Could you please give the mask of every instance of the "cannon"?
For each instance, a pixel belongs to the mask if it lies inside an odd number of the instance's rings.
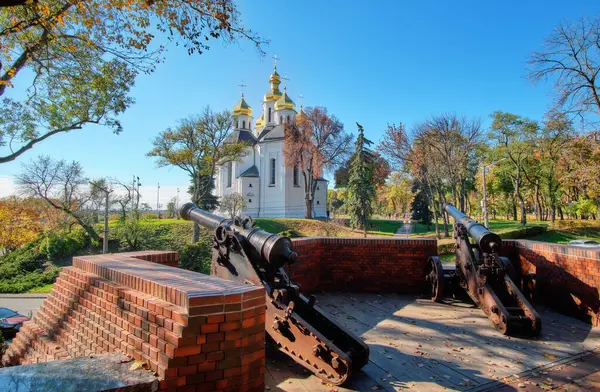
[[[431,297],[434,301],[441,302],[448,288],[462,287],[468,295],[484,312],[497,330],[506,335],[539,336],[542,324],[541,318],[519,289],[517,285],[518,279],[515,269],[507,258],[499,255],[502,244],[501,238],[496,234],[491,232],[483,225],[475,221],[458,210],[452,204],[444,203],[443,210],[454,218],[454,237],[456,241],[456,252],[455,265],[443,265],[438,256],[433,256],[428,259],[426,271],[426,280],[429,284]]]
[[[202,210],[192,203],[187,203],[180,208],[180,216],[184,219],[194,221],[203,227],[214,232],[212,257],[211,274],[227,279],[245,283],[264,286],[266,294],[265,328],[268,335],[279,349],[329,384],[340,385],[367,363],[369,356],[369,348],[362,340],[343,328],[315,304],[315,297],[301,294],[300,286],[293,283],[283,267],[293,265],[299,255],[292,250],[292,244],[289,238],[280,236],[252,227],[252,219],[227,219]]]

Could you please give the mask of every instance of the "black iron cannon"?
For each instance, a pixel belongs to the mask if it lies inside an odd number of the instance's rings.
[[[441,302],[444,297],[445,288],[462,287],[473,301],[482,309],[497,329],[502,333],[508,335],[515,335],[538,336],[541,331],[541,318],[519,289],[517,285],[518,279],[516,272],[510,261],[505,257],[498,256],[502,243],[500,236],[489,231],[486,227],[467,216],[450,204],[445,203],[443,207],[444,211],[454,218],[454,237],[456,241],[456,252],[455,265],[443,265],[437,256],[430,257],[427,265],[426,280],[430,283],[432,300]]]
[[[192,203],[187,203],[181,207],[180,214],[183,219],[196,221],[200,226],[214,231],[211,274],[227,279],[258,285],[263,285],[266,291],[266,332],[281,350],[328,383],[340,385],[367,363],[369,356],[369,348],[362,340],[338,324],[315,304],[315,296],[306,297],[301,294],[299,285],[293,283],[284,270],[284,266],[294,264],[298,255],[293,251],[290,239],[266,232],[252,226],[250,219],[227,219],[201,210]]]

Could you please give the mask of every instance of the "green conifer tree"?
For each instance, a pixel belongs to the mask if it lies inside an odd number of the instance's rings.
[[[372,202],[375,196],[375,187],[373,183],[373,154],[367,147],[373,143],[364,137],[364,130],[362,126],[357,123],[359,135],[355,143],[355,152],[350,165],[348,186],[347,187],[349,199],[348,204],[348,212],[350,215],[350,223],[353,228],[361,227],[366,238],[366,233],[368,221],[373,213]]]

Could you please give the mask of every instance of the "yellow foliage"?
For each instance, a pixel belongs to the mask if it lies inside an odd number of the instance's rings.
[[[6,249],[10,250],[15,249],[36,238],[41,230],[41,224],[39,214],[35,209],[16,199],[0,200],[0,249]]]

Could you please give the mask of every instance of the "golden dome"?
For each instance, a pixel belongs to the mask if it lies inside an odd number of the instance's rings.
[[[250,106],[247,103],[242,94],[242,97],[240,101],[234,106],[233,110],[233,114],[236,115],[246,115],[251,116],[252,114],[252,110]]]
[[[279,91],[279,86],[281,81],[280,77],[275,68],[270,77],[269,81],[271,86],[270,90],[265,94],[264,99],[266,101],[276,101],[280,98],[282,94],[280,90]]]
[[[298,114],[297,112],[296,119],[297,124],[300,120],[308,118],[308,117],[304,111],[303,110],[302,106],[301,105]]]
[[[295,105],[294,103],[289,96],[288,96],[286,91],[284,91],[283,95],[279,98],[275,104],[275,110],[290,109],[295,109]]]
[[[258,128],[264,127],[264,113],[256,120],[255,125],[255,129]]]

